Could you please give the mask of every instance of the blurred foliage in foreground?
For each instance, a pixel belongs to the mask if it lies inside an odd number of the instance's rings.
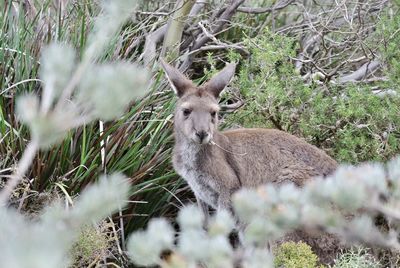
[[[176,210],[174,203],[177,197],[184,198],[188,192],[176,192],[182,185],[179,179],[172,170],[170,158],[172,144],[171,117],[174,101],[161,76],[156,74],[147,94],[139,100],[131,101],[120,117],[108,122],[87,122],[63,134],[61,142],[37,153],[21,187],[17,187],[13,194],[11,204],[26,212],[37,214],[42,207],[39,201],[45,197],[73,198],[105,172],[121,171],[129,177],[133,186],[131,200],[123,213],[124,217],[117,219],[122,228],[116,227],[119,234],[124,227],[127,232],[145,225],[151,215],[167,215]],[[100,1],[63,1],[62,6],[51,0],[31,1],[33,7],[19,1],[0,1],[0,137],[0,188],[11,174],[31,138],[28,127],[18,120],[15,101],[19,96],[28,93],[39,94],[43,92],[41,77],[53,79],[47,76],[47,70],[55,67],[68,69],[70,66],[67,61],[72,53],[59,54],[55,53],[56,59],[61,59],[61,63],[56,66],[47,65],[42,59],[43,51],[51,41],[60,44],[69,44],[69,52],[74,51],[72,58],[73,63],[79,62],[83,59],[86,48],[93,39],[90,34],[101,8]],[[118,59],[125,63],[136,61],[139,52],[129,45],[137,39],[138,28],[147,28],[153,21],[135,19],[131,12],[128,19],[116,33],[104,47],[103,53],[95,60],[99,63],[111,63]],[[97,102],[89,105],[94,105],[115,100],[106,97],[103,92],[97,92],[98,96],[90,96],[90,88],[97,85],[84,85],[89,90],[79,96],[81,98],[96,97]],[[103,83],[110,70],[104,68],[88,75],[95,75],[96,83]],[[158,4],[138,2],[132,8],[156,9]],[[135,91],[130,88],[126,95],[118,95],[128,101],[127,95]],[[105,20],[106,28],[109,29],[111,22]],[[115,81],[111,81],[107,86],[114,86]],[[97,38],[100,42],[104,38]]]
[[[364,164],[357,166],[340,166],[336,172],[326,178],[318,178],[309,182],[302,188],[298,188],[292,184],[278,186],[270,184],[253,189],[243,189],[234,194],[233,199],[234,211],[239,221],[246,224],[243,234],[243,247],[233,248],[229,242],[228,234],[234,227],[234,220],[227,211],[218,211],[211,220],[207,232],[203,228],[203,216],[197,207],[191,206],[185,207],[179,212],[178,221],[181,230],[178,234],[177,244],[173,244],[174,232],[172,226],[163,219],[152,219],[147,230],[134,233],[129,240],[128,249],[130,255],[135,263],[146,266],[157,265],[164,267],[192,267],[203,262],[208,267],[231,267],[235,264],[239,264],[243,267],[273,267],[273,256],[266,248],[271,243],[288,233],[299,228],[322,231],[336,235],[350,244],[362,242],[366,245],[383,247],[396,252],[400,249],[398,238],[400,232],[398,207],[400,206],[400,158],[398,157],[384,165],[376,163]],[[304,259],[303,267],[315,267],[318,258],[305,246],[302,253],[293,251],[293,246],[289,245],[278,250],[275,264],[299,268],[281,255],[288,254],[312,254]],[[350,252],[336,261],[336,267],[345,267],[346,262],[355,263],[360,262],[377,267],[378,263],[366,255],[364,259],[361,255]],[[385,230],[375,225],[375,220],[378,215],[383,216],[386,221],[391,223]],[[168,258],[161,258],[162,252],[172,252]]]

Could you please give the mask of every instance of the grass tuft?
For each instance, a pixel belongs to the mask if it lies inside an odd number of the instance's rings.
[[[353,248],[349,251],[345,252],[336,259],[333,268],[379,268],[381,267],[380,262],[376,260],[374,256],[368,252],[368,250],[364,248],[359,247],[357,248]]]

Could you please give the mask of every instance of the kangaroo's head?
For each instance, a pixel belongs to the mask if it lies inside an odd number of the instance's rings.
[[[226,67],[204,84],[200,86],[196,86],[178,70],[165,62],[161,61],[162,66],[172,87],[179,98],[176,106],[174,122],[175,131],[185,138],[190,142],[200,144],[207,144],[212,140],[218,124],[218,113],[219,109],[218,100],[221,92],[230,81],[234,74],[236,65],[233,63],[227,65]]]

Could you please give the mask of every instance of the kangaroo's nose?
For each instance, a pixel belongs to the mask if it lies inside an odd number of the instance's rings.
[[[196,135],[199,139],[201,143],[204,139],[205,138],[209,135],[208,134],[206,131],[198,131],[197,133],[196,131]]]

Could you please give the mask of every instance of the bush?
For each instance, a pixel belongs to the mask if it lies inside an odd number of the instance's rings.
[[[129,239],[127,248],[130,256],[135,263],[139,265],[148,266],[158,265],[162,267],[195,267],[197,263],[202,263],[210,267],[232,267],[234,262],[234,251],[228,239],[228,234],[232,231],[234,222],[228,212],[220,211],[211,219],[208,232],[203,230],[203,222],[204,218],[202,213],[196,206],[188,206],[179,211],[178,220],[181,229],[177,245],[174,244],[174,230],[170,224],[164,219],[152,219],[149,224],[147,230],[140,231],[132,234]],[[263,263],[264,267],[269,267],[270,257],[265,254],[259,254],[259,258],[250,255],[246,257],[247,261]],[[169,257],[165,259],[160,258],[163,252],[170,252]],[[247,267],[262,267],[253,265]],[[249,250],[253,249],[249,247]]]
[[[316,268],[317,266],[318,258],[312,251],[310,246],[303,242],[285,242],[278,247],[274,252],[274,264],[276,268]]]
[[[314,77],[310,82],[306,82],[295,69],[293,60],[296,56],[297,44],[294,39],[265,30],[263,35],[247,40],[246,46],[251,53],[251,57],[243,61],[235,86],[246,104],[234,113],[227,116],[227,124],[231,126],[238,124],[244,127],[271,127],[285,130],[304,138],[309,142],[323,149],[340,162],[356,163],[364,161],[379,160],[388,160],[400,151],[400,144],[398,140],[400,121],[398,114],[398,108],[400,104],[400,94],[396,94],[399,88],[395,83],[399,67],[397,63],[400,59],[395,49],[398,37],[387,40],[386,58],[390,57],[387,62],[390,69],[390,89],[394,94],[378,94],[373,89],[378,88],[387,88],[388,84],[382,81],[374,84],[358,83],[352,83],[343,84]],[[389,30],[385,28],[385,32],[395,32],[394,22],[390,22],[386,27],[393,27]]]
[[[333,268],[377,268],[381,267],[380,263],[369,253],[368,254],[367,250],[359,247],[360,248],[354,248],[342,254],[335,261],[335,265],[334,263]]]
[[[5,267],[44,268],[63,267],[71,264],[71,257],[68,253],[74,242],[78,236],[81,227],[101,220],[105,217],[115,212],[124,205],[129,193],[129,185],[126,178],[120,175],[113,175],[100,178],[99,183],[88,188],[75,203],[73,209],[65,210],[60,202],[48,207],[43,211],[42,215],[34,220],[29,220],[13,209],[0,207],[0,226],[3,231],[0,235],[0,248],[2,248],[2,265]]]

